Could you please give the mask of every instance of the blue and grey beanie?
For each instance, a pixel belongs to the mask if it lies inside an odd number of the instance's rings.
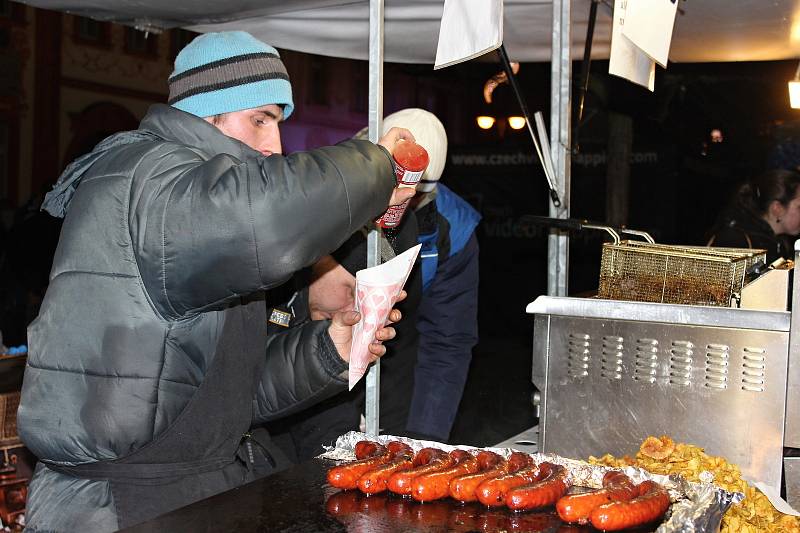
[[[174,70],[169,79],[169,96],[168,103],[174,107],[202,118],[224,113],[254,108],[270,104],[283,105],[284,119],[289,117],[293,110],[292,91],[287,71],[276,50],[243,30],[204,34],[197,37],[181,50],[175,60]]]

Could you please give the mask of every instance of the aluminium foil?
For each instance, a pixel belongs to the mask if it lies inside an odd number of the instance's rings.
[[[646,480],[652,480],[664,486],[669,492],[672,503],[663,523],[656,529],[657,533],[682,533],[719,532],[722,517],[732,504],[742,501],[744,494],[737,492],[732,493],[710,483],[689,482],[679,475],[664,476],[650,473],[642,469],[634,467],[628,467],[623,470],[634,482],[639,483]],[[398,441],[406,443],[416,452],[425,447],[434,447],[448,452],[459,449],[475,452],[482,450],[492,451],[506,457],[516,450],[512,448],[482,448],[460,445],[453,445],[389,435],[372,436],[353,431],[339,437],[334,447],[330,448],[319,457],[339,461],[355,460],[353,451],[357,442],[364,440],[376,441],[382,444],[392,441]],[[584,461],[566,458],[554,454],[534,453],[530,454],[537,463],[545,461],[565,466],[570,474],[573,486],[597,488],[602,487],[602,478],[611,468],[599,465],[593,465]]]

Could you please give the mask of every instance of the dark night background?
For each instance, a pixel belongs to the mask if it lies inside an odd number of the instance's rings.
[[[621,116],[632,123],[632,148],[626,226],[647,231],[660,243],[705,244],[717,216],[742,182],[764,169],[774,144],[793,140],[798,110],[790,109],[786,82],[794,76],[795,62],[671,64],[668,70],[658,69],[654,93],[607,74],[608,62],[595,60],[592,65],[583,121],[577,133],[578,151],[572,155],[570,216],[603,222],[616,219],[606,208],[607,188],[606,166],[610,121]],[[494,443],[536,423],[530,406],[531,318],[524,313],[525,305],[547,290],[547,232],[524,223],[523,214],[548,215],[547,187],[527,131],[506,130],[502,140],[496,130],[475,133],[472,144],[453,147],[443,180],[479,208],[484,216],[479,231],[481,254],[480,328],[482,332],[453,439],[471,441],[476,419],[483,420],[481,437],[475,439],[477,444]],[[569,262],[569,294],[588,294],[597,288],[601,247],[607,235],[589,230],[571,235]],[[523,65],[519,76],[530,110],[542,110],[549,126],[549,65]],[[530,164],[476,165],[468,154],[519,154],[533,160]],[[485,109],[486,114],[518,113],[511,89],[503,86],[495,92],[496,109]],[[576,119],[581,66],[573,62],[573,123]],[[723,133],[723,143],[710,143],[710,131],[716,128]],[[478,98],[465,108],[477,108],[483,105]],[[495,393],[502,386],[503,396]]]

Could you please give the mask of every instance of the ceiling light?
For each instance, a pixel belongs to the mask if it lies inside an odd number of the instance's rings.
[[[789,88],[790,104],[791,108],[800,109],[800,80],[795,81],[790,81],[788,84]]]
[[[495,118],[490,116],[477,116],[477,123],[480,128],[485,130],[489,129],[493,126],[495,122]]]
[[[794,80],[788,82],[790,102],[790,107],[796,109],[800,109],[800,64],[799,64],[795,75]]]
[[[520,116],[508,116],[508,122],[511,128],[515,130],[521,129],[525,126],[526,122],[524,117]]]

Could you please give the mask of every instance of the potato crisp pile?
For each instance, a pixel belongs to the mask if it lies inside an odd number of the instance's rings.
[[[800,519],[777,512],[763,493],[747,484],[741,477],[738,466],[728,463],[724,458],[707,455],[702,448],[690,444],[676,443],[666,435],[659,438],[650,436],[642,444],[635,458],[628,456],[617,458],[607,454],[599,458],[591,456],[588,462],[618,468],[628,466],[636,466],[659,475],[679,474],[689,481],[711,481],[716,485],[731,492],[742,492],[746,498],[740,503],[732,506],[723,518],[721,533],[790,532],[800,532]],[[705,472],[712,474],[713,480],[706,474],[700,475]]]

